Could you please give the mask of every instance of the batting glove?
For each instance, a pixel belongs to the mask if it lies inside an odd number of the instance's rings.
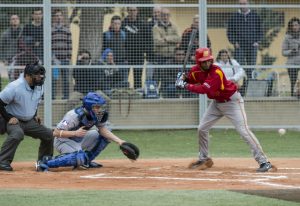
[[[177,76],[177,80],[182,79],[180,80],[185,80],[185,73],[181,72],[178,72]]]
[[[186,81],[185,83],[185,81],[181,79],[177,79],[175,83],[176,88],[180,89],[184,89],[186,87],[187,83]]]

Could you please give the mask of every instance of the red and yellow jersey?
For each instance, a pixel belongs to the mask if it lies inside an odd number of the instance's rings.
[[[223,72],[220,67],[214,64],[213,63],[208,71],[206,71],[202,70],[198,65],[193,66],[189,72],[187,76],[186,82],[188,83],[186,87],[189,91],[196,93],[203,94],[207,94],[207,98],[214,99],[221,102],[226,101],[228,101],[231,96],[237,91],[237,86],[232,82],[226,79],[226,78]]]

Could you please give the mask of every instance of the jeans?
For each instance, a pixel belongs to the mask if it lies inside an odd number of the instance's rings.
[[[69,82],[70,75],[69,68],[63,68],[59,69],[59,77],[61,78],[62,84],[62,91],[63,95],[62,99],[69,99],[69,86],[70,80]],[[57,94],[56,87],[57,87],[57,83],[59,78],[55,78],[53,75],[52,84],[52,99],[55,99]],[[62,60],[56,61],[56,64],[59,63],[59,65],[70,65],[70,60],[66,59],[64,60]]]

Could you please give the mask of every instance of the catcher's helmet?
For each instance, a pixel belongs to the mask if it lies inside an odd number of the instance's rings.
[[[44,83],[45,79],[45,75],[46,71],[44,67],[37,62],[33,64],[27,64],[24,70],[24,76],[26,76],[27,75],[32,77],[34,87],[35,86],[42,86]],[[39,75],[39,78],[36,77],[36,75]]]
[[[94,120],[100,121],[101,120],[103,116],[105,111],[104,106],[106,103],[106,101],[103,97],[98,94],[94,92],[89,92],[82,100],[83,106],[91,116]],[[101,110],[96,111],[98,112],[93,111],[93,107],[95,106],[100,106],[101,108]]]
[[[200,48],[196,50],[195,59],[196,59],[196,63],[199,63],[211,60],[215,59],[214,58],[211,53],[211,50],[208,48]]]

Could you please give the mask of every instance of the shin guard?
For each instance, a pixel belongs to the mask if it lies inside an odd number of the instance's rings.
[[[84,166],[88,165],[89,161],[89,159],[87,155],[84,151],[79,151],[77,152],[70,153],[68,154],[64,154],[53,158],[53,159],[45,161],[44,163],[50,168],[62,167],[66,167],[70,166],[77,167],[82,165]]]
[[[105,138],[100,135],[98,137],[98,142],[92,150],[87,152],[88,153],[89,161],[91,161],[95,159],[100,153],[102,151],[103,151],[110,142]]]

